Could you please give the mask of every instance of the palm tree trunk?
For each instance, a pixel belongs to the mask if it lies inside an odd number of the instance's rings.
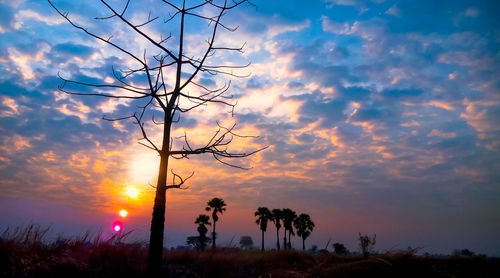
[[[279,230],[277,227],[277,249],[279,252],[280,249],[280,245],[279,234]]]
[[[301,238],[303,239],[303,249],[305,252],[305,238]]]
[[[286,251],[287,247],[287,240],[286,236],[287,232],[287,230],[285,227],[284,234],[283,243],[283,247]]]
[[[264,230],[262,230],[262,246],[261,251],[264,251]]]
[[[288,243],[288,249],[291,249],[291,234],[292,230],[289,230]]]
[[[216,248],[216,234],[215,230],[216,226],[216,221],[214,221],[212,236],[212,249],[215,250]]]

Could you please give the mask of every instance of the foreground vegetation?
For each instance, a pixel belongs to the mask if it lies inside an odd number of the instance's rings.
[[[413,251],[373,255],[366,258],[359,256],[343,256],[330,253],[314,254],[302,251],[244,251],[237,249],[226,249],[222,248],[214,251],[164,251],[165,262],[162,268],[165,277],[376,277],[500,277],[500,259],[496,258],[454,256],[446,258],[436,258],[416,256]],[[3,233],[0,243],[0,277],[147,277],[147,248],[142,244],[122,243],[126,234],[118,234],[107,240],[101,240],[99,236],[89,236],[89,234],[73,239],[57,239],[48,243],[44,238],[46,231],[32,226],[27,228]]]

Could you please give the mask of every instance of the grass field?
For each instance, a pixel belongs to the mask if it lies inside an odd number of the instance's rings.
[[[242,251],[238,249],[219,249],[215,251],[165,251],[165,263],[163,269],[164,277],[267,277],[271,278],[282,277],[500,277],[500,258],[460,257],[436,258],[416,256],[411,252],[391,253],[375,255],[366,258],[354,256],[341,256],[333,254],[315,254],[299,251]],[[148,277],[146,271],[147,248],[141,244],[122,243],[125,235],[119,234],[107,240],[101,240],[100,237],[87,234],[77,238],[67,239],[58,239],[48,242],[44,239],[46,231],[31,225],[31,227],[4,232],[0,244],[0,277]]]

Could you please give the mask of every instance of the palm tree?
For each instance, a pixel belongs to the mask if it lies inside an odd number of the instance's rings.
[[[207,203],[206,211],[212,211],[213,228],[212,237],[212,248],[215,249],[216,247],[216,231],[215,233],[216,223],[219,218],[217,214],[217,213],[221,213],[222,214],[226,209],[225,207],[226,205],[223,199],[219,198],[214,198],[210,200]]]
[[[199,233],[199,247],[201,251],[204,251],[208,238],[207,240],[206,234],[208,230],[205,225],[212,225],[209,221],[209,216],[207,215],[202,215],[200,214],[194,223],[199,225],[197,229]]]
[[[288,208],[286,208],[282,210],[283,215],[283,222],[285,230],[285,234],[284,241],[285,248],[291,249],[291,235],[294,235],[293,226],[293,222],[297,216],[296,212]],[[286,242],[286,233],[288,230],[288,242]]]
[[[272,212],[272,220],[274,223],[276,227],[277,243],[277,250],[280,250],[279,230],[281,228],[281,224],[280,222],[282,219],[282,210],[278,209],[273,209]]]
[[[256,224],[260,225],[260,229],[262,232],[262,249],[260,250],[264,251],[264,233],[265,233],[267,229],[267,224],[269,220],[270,222],[273,216],[270,210],[266,207],[259,207],[255,213],[255,216],[259,217],[256,220]]]
[[[303,242],[303,250],[305,250],[305,239],[310,235],[313,230],[315,226],[310,217],[308,214],[300,214],[294,221],[293,223],[296,229],[297,233],[297,235],[301,237]]]

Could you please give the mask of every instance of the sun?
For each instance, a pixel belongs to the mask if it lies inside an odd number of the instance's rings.
[[[132,187],[127,187],[126,192],[126,194],[130,197],[134,199],[138,199],[137,198],[139,194],[139,192],[136,188]]]
[[[119,215],[124,218],[125,217],[128,215],[128,211],[124,209],[123,209],[119,211]]]

